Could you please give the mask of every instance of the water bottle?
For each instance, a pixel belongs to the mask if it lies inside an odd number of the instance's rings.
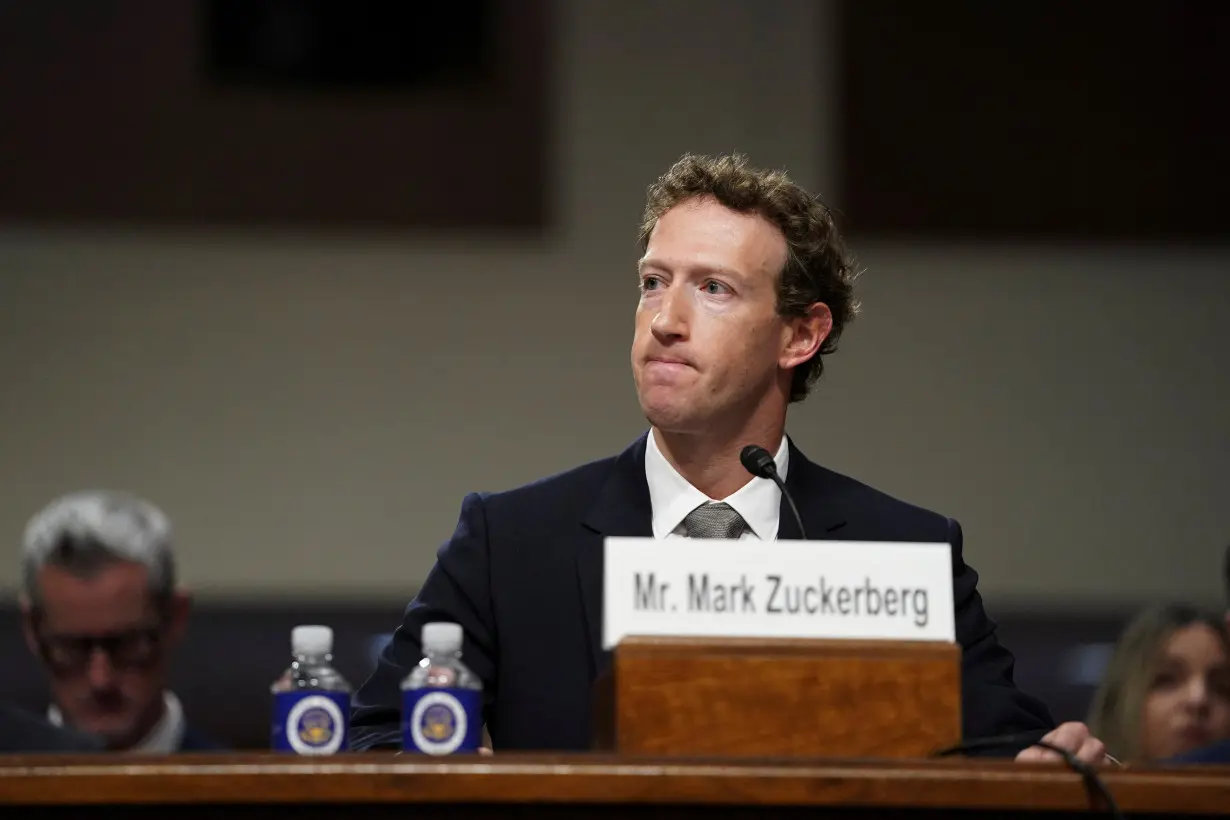
[[[272,686],[273,706],[272,745],[273,750],[305,755],[330,755],[347,749],[351,686],[332,665],[333,630],[328,626],[304,625],[292,629],[291,642],[294,659],[290,666]]]
[[[460,661],[463,639],[463,627],[454,623],[437,622],[425,624],[420,635],[424,657],[402,683],[402,738],[404,751],[435,755],[476,752],[480,745],[482,729],[482,682]]]

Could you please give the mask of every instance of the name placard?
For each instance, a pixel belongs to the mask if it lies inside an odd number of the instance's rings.
[[[605,540],[603,648],[611,649],[625,636],[805,638],[955,641],[951,546],[943,543],[665,539],[612,537]]]

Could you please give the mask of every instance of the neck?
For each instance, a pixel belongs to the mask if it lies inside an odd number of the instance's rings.
[[[740,460],[740,452],[747,444],[759,444],[775,454],[780,446],[784,432],[784,418],[776,423],[743,428],[735,432],[723,435],[668,432],[656,427],[652,428],[656,443],[665,458],[690,484],[710,498],[720,500],[729,496],[753,479]]]

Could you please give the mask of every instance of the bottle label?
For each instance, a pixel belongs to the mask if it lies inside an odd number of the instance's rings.
[[[480,744],[482,726],[481,691],[469,689],[437,688],[403,690],[402,717],[403,750],[431,755],[444,755],[476,752]]]
[[[350,696],[348,692],[304,690],[274,694],[273,750],[305,755],[330,755],[348,749],[348,730],[350,707]]]

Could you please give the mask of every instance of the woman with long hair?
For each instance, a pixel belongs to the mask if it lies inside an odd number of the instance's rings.
[[[1093,735],[1105,741],[1108,753],[1126,763],[1162,760],[1230,738],[1230,641],[1224,620],[1183,604],[1151,607],[1135,617],[1121,634],[1104,679],[1095,695],[1088,722]]]

